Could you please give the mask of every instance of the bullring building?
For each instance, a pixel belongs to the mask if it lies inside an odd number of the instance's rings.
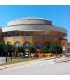
[[[52,21],[50,20],[38,18],[20,18],[22,19],[18,19],[13,21],[8,22],[7,27],[8,25],[8,27],[0,29],[0,40],[5,42],[6,43],[13,44],[15,47],[20,46],[24,46],[22,47],[26,48],[30,46],[35,46],[37,48],[41,48],[42,46],[46,46],[46,47],[50,46],[51,41],[52,42],[56,42],[60,44],[62,46],[67,46],[68,42],[67,41],[67,30],[63,28],[55,26],[56,25],[52,25]]]

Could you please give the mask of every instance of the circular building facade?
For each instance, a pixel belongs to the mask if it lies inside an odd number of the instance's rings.
[[[23,19],[19,19],[12,21],[8,22],[8,27],[7,28],[3,28],[2,30],[5,42],[5,43],[9,42],[7,43],[13,44],[16,48],[18,46],[22,46],[26,48],[27,47],[31,46],[35,46],[37,48],[41,48],[43,46],[49,47],[51,42],[58,42],[60,45],[65,46],[69,43],[67,43],[67,37],[66,39],[67,35],[67,30],[63,28],[52,25],[52,21],[44,19],[36,18],[21,18]]]

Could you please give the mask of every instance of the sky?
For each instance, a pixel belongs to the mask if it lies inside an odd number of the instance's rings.
[[[1,28],[6,27],[7,27],[7,23],[10,21],[21,18],[32,17],[39,18],[43,18],[47,19],[52,20],[52,24],[56,26],[57,26],[67,29],[68,33],[68,38],[67,36],[69,43],[70,41],[70,6],[66,5],[68,6],[64,5],[66,6],[62,5],[63,6],[58,5],[52,6],[54,5],[0,5],[0,27],[3,27]]]

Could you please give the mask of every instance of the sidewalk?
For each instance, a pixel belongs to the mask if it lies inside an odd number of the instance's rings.
[[[58,63],[70,61],[70,57],[62,57],[54,59],[56,58],[55,57],[51,57],[49,58],[44,58],[33,60],[24,62],[14,63],[16,64],[11,64],[0,66],[0,70],[2,70],[12,67],[20,66],[21,65],[31,63],[38,61],[47,60],[53,59],[57,61],[53,61],[56,63]]]
[[[54,62],[57,63],[67,62],[70,61],[70,57],[59,57],[61,58],[56,58]]]
[[[16,64],[11,64],[0,66],[0,70],[6,69],[12,67],[18,66],[23,64],[27,64],[33,62],[39,61],[46,60],[54,59],[56,57],[51,57],[49,58],[44,58],[33,60],[24,62],[14,63]]]

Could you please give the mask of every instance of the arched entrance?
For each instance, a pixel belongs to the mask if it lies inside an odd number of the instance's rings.
[[[35,42],[34,46],[37,48],[41,48],[42,46],[43,45],[39,42]]]
[[[29,42],[25,42],[23,45],[24,48],[28,48],[29,47],[33,45]]]
[[[19,42],[15,42],[14,46],[17,47],[21,46],[21,43]]]

